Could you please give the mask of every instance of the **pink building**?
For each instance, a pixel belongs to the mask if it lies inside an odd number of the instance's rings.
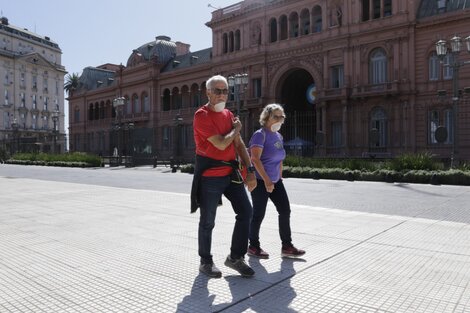
[[[451,53],[440,59],[436,54],[435,43],[442,39],[448,40],[456,34],[462,37],[462,50],[458,57],[460,62],[470,59],[465,40],[470,34],[470,1],[401,0],[309,1],[266,1],[246,0],[212,12],[212,19],[206,24],[213,31],[213,47],[191,53],[189,45],[161,36],[133,51],[125,66],[107,64],[84,69],[76,90],[69,96],[70,130],[70,147],[72,151],[84,151],[110,155],[116,146],[121,154],[133,155],[137,160],[151,157],[193,159],[192,117],[198,106],[205,104],[205,80],[215,73],[247,79],[246,84],[234,84],[228,106],[241,116],[246,140],[257,127],[260,110],[266,103],[283,103],[287,116],[286,124],[282,129],[288,153],[326,157],[392,157],[405,152],[430,152],[443,159],[450,160],[452,155],[461,160],[470,160],[470,90],[463,87],[470,86],[470,65],[449,67],[443,64],[458,60]],[[125,97],[123,106],[113,109],[113,99]],[[453,84],[456,88],[457,97],[453,97]]]

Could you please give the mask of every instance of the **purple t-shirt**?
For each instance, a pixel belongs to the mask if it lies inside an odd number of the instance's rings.
[[[259,147],[263,148],[263,150],[260,159],[263,164],[265,170],[268,175],[273,183],[276,183],[280,178],[280,169],[282,162],[285,158],[286,154],[283,144],[283,139],[282,135],[278,132],[272,132],[265,129],[261,128],[254,133],[251,138],[249,143],[249,147]],[[257,179],[262,179],[260,175],[257,172],[256,175]]]

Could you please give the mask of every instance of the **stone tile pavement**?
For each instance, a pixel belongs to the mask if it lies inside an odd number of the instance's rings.
[[[304,259],[281,259],[276,216],[272,210],[268,211],[261,233],[263,246],[271,255],[269,260],[247,259],[257,275],[250,279],[242,278],[222,264],[228,252],[234,216],[226,200],[219,210],[213,240],[214,260],[223,273],[222,279],[209,279],[198,273],[197,236],[198,214],[189,215],[189,194],[119,188],[26,179],[0,177],[0,312],[229,312],[416,312],[457,313],[470,312],[470,224],[358,212],[293,204],[292,223],[294,243],[308,251]]]

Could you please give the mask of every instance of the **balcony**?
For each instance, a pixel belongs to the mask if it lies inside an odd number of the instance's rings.
[[[356,85],[352,90],[351,96],[353,99],[356,98],[379,97],[377,96],[397,96],[400,92],[400,88],[399,90],[400,85],[398,81],[394,81],[392,82],[388,82],[379,84],[361,85]]]

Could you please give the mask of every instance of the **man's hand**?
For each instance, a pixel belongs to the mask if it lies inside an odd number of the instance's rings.
[[[253,191],[256,187],[257,186],[257,182],[256,177],[254,173],[248,173],[246,177],[246,183],[249,192]]]
[[[240,119],[238,117],[234,117],[232,124],[233,129],[237,132],[241,132],[240,131],[242,127],[242,125]]]

